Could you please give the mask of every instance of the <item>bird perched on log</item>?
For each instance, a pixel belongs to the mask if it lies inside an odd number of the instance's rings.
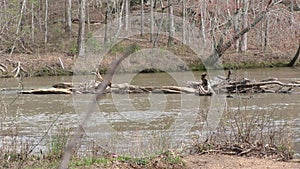
[[[232,73],[231,69],[229,69],[226,80],[229,81],[231,79],[231,75]]]
[[[208,88],[208,80],[206,78],[207,74],[205,73],[204,72],[201,76],[202,85],[205,90],[209,89]]]
[[[95,79],[96,82],[100,82],[100,83],[104,81],[104,79],[101,75],[98,69],[97,67],[95,72],[91,72],[96,76]],[[112,83],[113,82],[109,81],[108,86],[111,88]]]

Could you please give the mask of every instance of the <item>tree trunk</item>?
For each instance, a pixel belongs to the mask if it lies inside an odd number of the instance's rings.
[[[300,54],[300,41],[299,39],[299,44],[298,49],[295,55],[288,65],[290,67],[292,67],[296,65],[296,61],[297,61]]]
[[[39,30],[41,33],[43,31],[42,22],[42,14],[41,13],[43,12],[41,12],[43,9],[43,5],[41,0],[40,0],[38,4],[37,17],[38,18]]]
[[[27,17],[21,17],[20,32],[23,32],[26,19],[25,21],[25,18]],[[27,16],[26,15],[27,12],[26,11],[27,8],[26,5],[27,2],[25,2],[25,6],[23,10],[23,15]],[[23,5],[23,3],[20,3],[20,8],[22,11]]]
[[[3,16],[3,18],[6,22],[7,18],[7,7],[6,0],[3,0],[3,11],[4,9],[3,13],[4,11]]]
[[[182,3],[182,16],[183,14],[182,19],[183,20],[182,27],[182,41],[184,45],[186,42],[186,28],[187,30],[186,26],[187,28],[186,23],[186,1],[183,0]]]
[[[87,31],[90,32],[90,12],[89,3],[86,7],[86,11],[87,19],[86,18],[87,22]]]
[[[205,46],[206,42],[206,38],[205,27],[205,15],[204,17],[205,13],[205,1],[203,0],[202,1],[201,10],[200,8],[201,12],[200,10],[201,20],[201,33],[203,40],[202,38],[202,42],[204,43]]]
[[[107,20],[108,22],[108,7],[106,7],[105,15],[104,24],[104,28],[105,28],[104,32],[105,30],[104,35],[104,42],[107,42],[108,40],[108,27],[107,22],[108,24]]]
[[[240,25],[239,27],[240,21],[240,12],[238,11],[240,11],[239,7],[240,9],[239,4],[239,0],[235,0],[235,5],[234,20],[234,32],[235,34],[239,32],[240,30]],[[236,52],[239,52],[240,41],[237,40],[235,44]]]
[[[144,0],[141,0],[141,36],[145,35],[144,34]]]
[[[129,22],[129,11],[130,13],[129,9],[130,11],[129,4],[129,0],[125,0],[125,30],[128,30],[129,28],[130,23]]]
[[[35,41],[35,32],[34,17],[34,4],[32,1],[31,6],[31,39],[33,45]]]
[[[95,8],[98,9],[102,6],[101,0],[97,0],[95,1],[96,5]]]
[[[70,36],[68,37],[72,37],[72,21],[71,17],[72,13],[71,12],[72,4],[72,0],[65,0],[65,9],[66,7],[65,12],[65,32]]]
[[[19,38],[18,35],[19,37],[19,35],[21,24],[23,18],[23,14],[26,6],[26,0],[23,0],[20,13],[20,17],[18,23],[16,33],[16,37],[13,44],[12,48],[10,52],[10,57],[13,53],[16,45],[16,43]]]
[[[269,16],[266,16],[265,24],[264,35],[264,42],[263,40],[264,44],[264,48],[262,49],[266,50],[268,46],[268,42],[269,30]]]
[[[125,0],[123,0],[123,1],[120,11],[118,13],[119,17],[118,18],[118,34],[121,30],[123,25],[122,20],[123,13],[125,4],[124,3]],[[121,7],[117,6],[117,10],[118,9]],[[120,2],[116,3],[119,5],[120,5]]]
[[[169,33],[168,42],[168,46],[172,46],[173,44],[175,31],[174,30],[174,21],[173,8],[173,4],[172,0],[168,0],[168,6],[169,22]]]
[[[249,1],[247,0],[243,0],[243,7],[242,22],[242,29],[246,28],[248,25],[248,15]],[[241,36],[240,51],[245,52],[246,52],[247,48],[247,33],[246,33]]]
[[[154,10],[153,12],[154,4],[154,0],[150,0],[150,42],[153,43],[154,41]]]
[[[223,54],[225,51],[231,47],[233,43],[234,43],[243,35],[248,32],[260,22],[265,16],[268,10],[270,5],[268,5],[266,9],[267,10],[264,10],[260,13],[258,15],[251,24],[237,33],[235,33],[231,39],[224,44],[223,45],[221,44],[216,47],[212,55],[209,56],[205,61],[205,65],[209,67],[213,67],[214,65],[217,61]],[[269,0],[271,1],[273,0]]]
[[[45,0],[45,15],[44,26],[45,30],[44,35],[44,44],[46,50],[46,45],[48,41],[48,0]]]
[[[85,39],[84,41],[85,35],[85,12],[86,12],[85,10],[86,0],[81,0],[80,7],[80,16],[79,25],[78,38],[77,42],[78,46],[78,56],[80,57],[84,55],[85,49],[84,50],[85,46]]]

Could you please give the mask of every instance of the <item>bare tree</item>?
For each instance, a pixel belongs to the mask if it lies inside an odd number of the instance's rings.
[[[268,33],[269,29],[269,17],[267,14],[265,21],[264,26],[265,24],[264,28],[263,33],[264,31],[264,37],[262,43],[263,41],[263,49],[266,50],[268,46],[268,41],[269,31]]]
[[[48,10],[49,6],[48,8],[49,3],[48,5],[48,0],[45,0],[45,12],[44,27],[45,28],[44,35],[44,44],[46,48],[46,45],[48,41]]]
[[[141,36],[145,35],[144,34],[144,0],[141,0]]]
[[[104,35],[104,42],[107,42],[108,40],[108,10],[109,10],[107,5],[105,13],[104,25],[105,29],[104,32],[105,30]]]
[[[203,43],[206,44],[206,35],[205,31],[206,33],[205,27],[205,23],[206,25],[205,20],[205,10],[206,8],[205,3],[206,5],[205,0],[202,0],[201,3],[200,11],[201,19],[201,32]]]
[[[3,16],[3,20],[0,20],[0,25],[1,23],[0,27],[1,25],[1,29],[4,28],[8,19],[7,18],[7,4],[6,0],[3,0],[3,3],[0,9],[3,11],[1,15],[0,15],[2,19]]]
[[[125,2],[125,30],[128,30],[129,28],[130,23],[129,22],[129,12],[130,14],[129,0],[124,0]]]
[[[88,32],[90,32],[91,23],[90,16],[90,7],[88,6],[90,6],[89,2],[86,6],[86,14],[87,28]]]
[[[234,20],[234,33],[238,33],[240,30],[240,25],[239,27],[240,19],[240,8],[239,4],[240,6],[240,2],[239,0],[235,0],[235,5]],[[235,44],[236,49],[237,53],[239,51],[240,41],[237,40]]]
[[[86,0],[81,0],[80,7],[80,12],[79,27],[77,43],[78,47],[78,55],[79,57],[84,55],[85,49],[84,50],[85,46],[85,15],[86,11],[85,8],[86,4]]]
[[[81,124],[77,128],[74,134],[70,139],[70,140],[65,147],[64,152],[62,156],[62,160],[59,168],[62,169],[67,169],[71,158],[73,153],[72,153],[77,142],[80,141],[83,134],[82,126],[85,126],[90,118],[95,109],[96,105],[97,107],[97,102],[101,99],[104,93],[104,90],[108,87],[111,80],[112,80],[114,73],[115,75],[116,70],[120,64],[125,58],[129,57],[132,53],[136,52],[137,46],[137,44],[133,44],[129,46],[128,46],[122,56],[121,56],[116,60],[112,62],[103,79],[104,79],[102,83],[101,83],[97,86],[97,90],[95,96],[96,99],[91,100],[90,105],[85,115]]]
[[[247,0],[243,0],[243,6],[242,21],[242,29],[245,29],[248,25],[248,15],[249,1]],[[246,52],[247,48],[247,33],[246,33],[242,35],[241,38],[240,42],[239,51]]]
[[[182,41],[184,45],[186,42],[186,1],[184,0],[182,0],[182,19],[183,21],[182,26],[183,24],[182,29],[183,29],[182,32]]]
[[[172,0],[168,0],[168,6],[169,22],[169,33],[168,42],[168,46],[174,45],[173,44],[175,31],[174,28],[174,21],[173,8],[173,4]]]
[[[120,8],[119,6],[117,6],[117,9],[119,10],[120,9],[120,11],[118,11],[118,28],[118,32],[120,32],[120,29],[121,31],[123,25],[122,20],[123,13],[125,5],[124,1],[126,0],[122,0],[122,2],[121,4],[118,0],[117,4],[122,6],[121,7],[121,9]]]
[[[35,31],[34,16],[34,4],[35,3],[31,2],[31,37],[33,45],[35,41]]]
[[[150,0],[150,42],[152,43],[154,40],[154,36],[153,38],[154,34],[154,10],[153,12],[154,4],[154,0]]]
[[[71,12],[72,6],[72,0],[65,0],[65,31],[69,36],[70,38],[72,35],[72,10]]]
[[[223,44],[220,39],[220,43],[214,47],[216,48],[215,49],[213,53],[205,60],[205,64],[208,66],[214,66],[215,64],[218,60],[223,54],[223,53],[231,47],[233,43],[235,43],[239,38],[252,29],[264,18],[269,10],[274,4],[272,1],[273,0],[269,0],[269,2],[265,9],[260,12],[254,19],[252,23],[237,33],[234,34],[227,42]]]
[[[23,14],[26,6],[26,0],[23,0],[21,9],[20,14],[20,15],[17,27],[16,33],[16,37],[14,41],[13,45],[11,49],[11,50],[10,54],[11,56],[14,51],[16,44],[16,43],[19,39],[18,35],[19,37],[19,35],[21,24],[23,18]]]

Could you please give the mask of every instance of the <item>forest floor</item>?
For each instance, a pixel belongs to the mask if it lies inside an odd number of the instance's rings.
[[[267,158],[247,157],[234,155],[214,154],[204,154],[202,155],[190,155],[179,158],[167,159],[163,157],[158,157],[147,162],[147,164],[143,164],[142,160],[138,165],[136,161],[135,162],[117,159],[109,161],[109,162],[104,159],[96,159],[98,158],[90,159],[80,159],[80,158],[73,160],[69,163],[69,168],[76,169],[87,169],[85,168],[94,169],[299,169],[300,165],[300,159],[294,159],[287,161],[276,161],[275,159]],[[27,160],[22,164],[22,168],[58,168],[60,164],[60,160],[53,160],[42,159],[33,161]],[[18,165],[17,161],[12,163],[7,163],[2,166],[5,168],[17,168]]]
[[[94,169],[99,168],[106,168],[113,169],[117,168],[122,169],[139,169],[143,168],[152,169],[299,169],[300,165],[300,160],[289,161],[287,162],[277,161],[270,159],[262,159],[254,157],[242,157],[230,155],[210,154],[206,154],[204,155],[192,155],[186,156],[182,158],[182,163],[173,164],[175,163],[164,164],[157,161],[153,162],[145,167],[141,167],[127,163],[121,163],[113,165],[110,167],[102,167],[95,164],[88,167]],[[83,167],[77,167],[80,168],[85,168]]]
[[[270,159],[264,159],[253,157],[241,157],[237,156],[221,155],[212,155],[206,154],[208,155],[197,155],[187,156],[182,159],[185,163],[187,168],[192,169],[232,169],[236,168],[241,169],[268,169],[266,168],[273,169],[287,169],[285,168],[294,169],[298,169],[300,166],[300,161],[291,162],[283,162],[277,161]]]

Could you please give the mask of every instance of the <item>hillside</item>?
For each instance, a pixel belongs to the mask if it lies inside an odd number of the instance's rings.
[[[23,2],[7,1],[0,7],[2,11],[0,22],[1,29],[0,38],[0,60],[2,75],[11,77],[11,71],[20,63],[26,71],[25,75],[41,75],[46,74],[55,75],[72,73],[72,66],[78,54],[79,27],[83,23],[85,28],[84,35],[85,43],[95,36],[97,31],[103,29],[106,22],[109,27],[105,38],[110,39],[114,36],[115,25],[111,23],[117,22],[123,32],[127,26],[141,26],[140,30],[129,30],[136,35],[120,40],[118,45],[112,47],[114,52],[109,54],[110,58],[105,63],[110,63],[113,58],[122,54],[122,50],[129,43],[138,43],[142,49],[156,47],[170,51],[182,57],[185,62],[193,69],[197,70],[203,68],[202,62],[191,49],[189,45],[183,45],[183,42],[192,39],[204,39],[211,42],[211,46],[222,48],[237,35],[248,27],[250,31],[233,41],[228,49],[222,53],[222,59],[221,64],[226,68],[236,67],[240,68],[274,66],[282,66],[289,62],[295,54],[298,46],[300,22],[300,2],[292,0],[274,1],[271,5],[266,1],[259,0],[249,1],[223,1],[219,0],[207,1],[179,1],[171,0],[153,1],[153,13],[166,14],[171,19],[161,23],[159,18],[154,18],[154,31],[149,33],[148,29],[152,23],[149,19],[151,12],[151,1],[145,1],[143,5],[137,0],[131,0],[127,8],[124,0],[114,0],[107,3],[97,0],[87,0],[85,7],[85,23],[80,21],[80,4],[76,1],[71,1],[70,20],[72,24],[68,25],[67,0],[59,0],[51,2],[33,0]],[[185,35],[185,38],[172,40],[171,46],[169,42],[171,33]],[[143,28],[141,23],[133,23],[131,19],[138,16],[145,19]],[[175,18],[185,18],[186,27],[181,23],[177,22]],[[173,15],[175,16],[174,26],[171,30],[168,22],[172,20]],[[94,42],[94,47],[101,46],[103,38]],[[157,38],[155,42],[151,41],[153,37]],[[127,15],[131,23],[126,21]],[[261,15],[262,19],[255,23]],[[143,31],[147,32],[142,36],[140,36]],[[142,6],[144,15],[141,14]]]

